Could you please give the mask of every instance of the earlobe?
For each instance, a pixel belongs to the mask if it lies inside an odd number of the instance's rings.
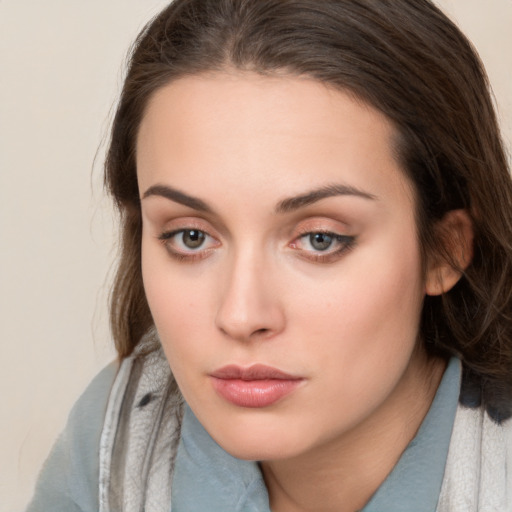
[[[459,280],[463,272],[471,262],[473,254],[473,224],[471,218],[466,210],[450,210],[438,224],[436,228],[438,241],[440,246],[439,251],[430,259],[425,282],[425,294],[430,295],[440,295],[449,291]]]

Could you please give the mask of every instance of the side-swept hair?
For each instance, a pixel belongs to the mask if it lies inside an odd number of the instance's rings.
[[[449,210],[466,208],[474,224],[474,257],[457,286],[440,297],[425,297],[420,335],[430,354],[457,355],[463,362],[464,372],[461,402],[474,407],[482,403],[497,422],[512,415],[512,185],[484,68],[468,40],[430,0],[175,0],[147,25],[136,40],[115,119],[106,164],[105,182],[121,213],[122,241],[120,262],[111,297],[111,326],[120,358],[128,355],[153,324],[144,293],[141,272],[141,216],[135,157],[137,133],[149,99],[161,87],[179,77],[224,69],[248,70],[271,75],[275,73],[307,76],[349,92],[383,112],[397,130],[396,152],[399,163],[415,187],[418,231],[424,259],[442,256],[446,241],[440,240],[435,227]]]

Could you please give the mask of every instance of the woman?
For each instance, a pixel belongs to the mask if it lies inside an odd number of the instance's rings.
[[[106,183],[121,212],[123,247],[112,299],[112,325],[121,364],[103,371],[76,405],[67,428],[50,457],[29,510],[305,511],[512,510],[511,440],[512,350],[511,328],[512,186],[483,69],[467,41],[454,25],[428,1],[310,0],[176,0],[149,24],[137,40],[114,123],[106,167]]]

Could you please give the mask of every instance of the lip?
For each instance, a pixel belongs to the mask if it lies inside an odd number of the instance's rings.
[[[258,364],[246,368],[234,365],[229,365],[218,369],[211,373],[212,384],[216,392],[227,401],[239,407],[252,408],[260,408],[267,407],[286,397],[296,389],[304,379],[284,372],[278,369],[264,365]]]

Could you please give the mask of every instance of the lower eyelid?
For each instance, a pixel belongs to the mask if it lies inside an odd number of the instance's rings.
[[[336,259],[352,249],[356,240],[356,236],[342,234],[332,231],[319,229],[315,230],[310,229],[299,234],[288,246],[301,253],[302,258],[312,261],[325,262],[327,263]],[[155,236],[162,244],[172,258],[182,261],[190,261],[199,260],[208,257],[209,254],[221,244],[217,239],[206,231],[195,226],[188,226],[177,229],[173,229],[159,233]],[[205,247],[200,246],[196,250],[188,248],[183,250],[171,245],[172,239],[187,231],[193,230],[203,232],[206,238]],[[329,248],[323,251],[312,249],[306,249],[302,247],[298,243],[300,239],[318,233],[328,235],[333,238],[333,249]]]
[[[157,235],[158,240],[166,250],[169,256],[173,259],[184,262],[192,262],[201,260],[207,257],[214,249],[220,245],[217,239],[203,229],[199,229],[195,227],[190,226],[182,228],[165,231]],[[174,238],[188,231],[199,231],[205,235],[206,242],[204,248],[201,244],[197,249],[185,248],[181,248],[177,247],[172,243]]]
[[[324,263],[328,263],[333,262],[343,257],[347,253],[353,250],[355,243],[355,238],[352,237],[347,243],[341,246],[337,249],[333,251],[324,253],[320,252],[315,252],[309,251],[308,256],[303,256],[306,258],[317,262]]]
[[[343,235],[333,232],[317,230],[319,231],[310,231],[301,235],[294,240],[298,240],[311,234],[320,233],[327,234],[333,237],[335,244],[335,249],[333,250],[328,249],[324,251],[303,249],[300,247],[294,247],[292,242],[292,248],[296,249],[301,257],[309,261],[324,263],[332,262],[341,257],[347,252],[353,249],[357,237],[348,235]]]
[[[315,231],[308,231],[301,234],[294,239],[298,240],[308,237],[312,235],[319,234],[326,235],[332,237],[333,241],[336,241],[340,243],[347,243],[355,239],[354,236],[342,234],[330,231],[325,230],[319,230]]]

